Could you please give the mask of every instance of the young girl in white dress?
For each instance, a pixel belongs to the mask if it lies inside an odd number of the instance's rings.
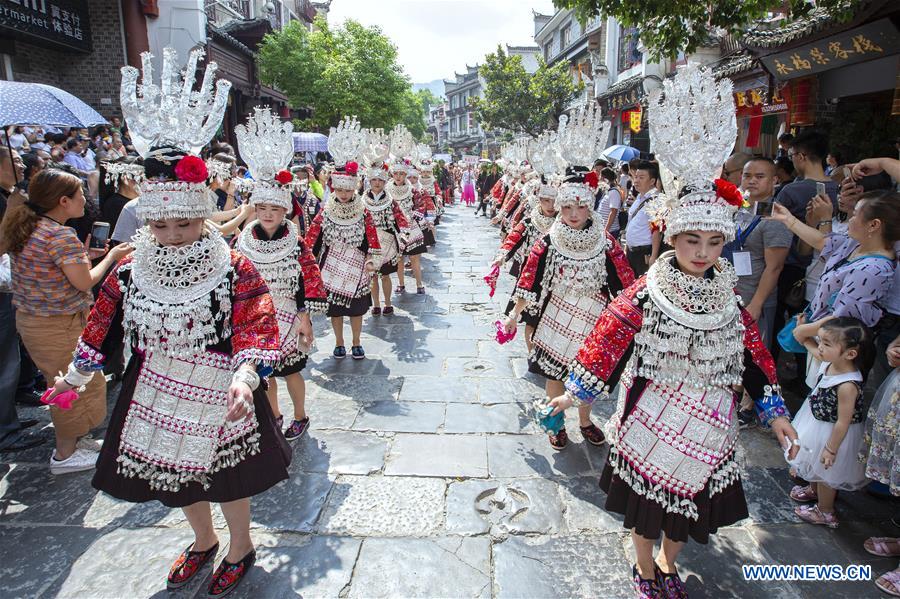
[[[864,379],[874,360],[874,347],[870,330],[857,319],[850,317],[839,317],[827,321],[819,327],[816,340],[812,337],[801,340],[812,355],[821,362],[817,376],[817,382],[794,419],[793,423],[799,437],[801,448],[795,459],[788,462],[796,469],[798,475],[810,483],[806,486],[797,485],[790,492],[791,499],[806,504],[797,507],[794,512],[805,522],[837,528],[839,523],[833,508],[837,490],[853,491],[866,485],[865,464],[858,460],[857,456],[865,431],[865,414],[862,398]]]

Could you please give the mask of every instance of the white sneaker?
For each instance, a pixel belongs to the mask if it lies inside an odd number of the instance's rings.
[[[70,457],[64,460],[56,460],[55,455],[51,456],[50,465],[51,474],[57,475],[94,469],[98,454],[84,449],[76,449]]]
[[[80,438],[79,438],[76,444],[76,448],[81,449],[95,453],[99,453],[102,447],[102,441],[94,439],[89,435],[86,435]]]

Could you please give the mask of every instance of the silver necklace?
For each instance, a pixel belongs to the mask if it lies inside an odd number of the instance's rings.
[[[237,249],[257,265],[278,262],[292,253],[297,247],[298,234],[296,225],[290,220],[284,220],[287,230],[284,236],[275,240],[263,240],[256,237],[253,231],[260,221],[254,220],[245,227],[238,238]]]
[[[558,219],[551,225],[548,231],[552,246],[562,255],[575,260],[585,260],[605,251],[606,247],[605,230],[599,225],[599,219],[593,218],[589,227],[580,230],[573,228]]]

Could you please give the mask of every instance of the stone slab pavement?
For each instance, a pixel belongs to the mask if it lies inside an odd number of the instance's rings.
[[[253,499],[252,526],[260,560],[236,595],[250,597],[630,597],[631,541],[618,516],[603,511],[604,497],[597,484],[606,451],[583,443],[575,420],[569,423],[573,443],[563,452],[554,452],[534,423],[532,401],[543,396],[543,382],[528,373],[523,340],[500,346],[492,340],[493,324],[505,307],[513,281],[506,275],[492,300],[482,279],[498,244],[498,232],[466,208],[453,206],[438,229],[438,246],[423,259],[428,295],[397,295],[395,315],[365,318],[366,361],[332,360],[333,335],[324,319],[315,321],[318,347],[306,372],[311,431],[295,444],[291,479]],[[39,417],[47,444],[25,452],[1,455],[0,473],[0,597],[163,597],[168,566],[192,538],[182,513],[156,504],[130,505],[96,493],[89,485],[90,473],[52,477],[47,466],[52,429],[46,409],[22,408],[21,417]],[[877,597],[873,582],[745,582],[741,564],[870,564],[874,576],[897,566],[896,560],[873,557],[861,548],[867,535],[900,535],[892,520],[899,506],[893,501],[876,499],[864,492],[839,494],[840,529],[828,530],[799,522],[787,494],[792,484],[772,436],[754,428],[740,434],[741,459],[751,518],[720,531],[706,547],[688,544],[680,567],[692,597]],[[177,596],[204,596],[202,579]],[[613,406],[595,405],[595,421],[606,420]],[[223,542],[228,538],[221,512],[214,511]],[[287,395],[280,399],[285,414],[291,414]],[[114,403],[118,389],[111,387],[109,400]]]

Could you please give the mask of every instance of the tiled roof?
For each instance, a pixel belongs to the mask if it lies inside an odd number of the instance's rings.
[[[746,50],[742,50],[738,52],[723,58],[711,67],[716,78],[721,78],[733,76],[750,70],[758,65],[758,60]]]
[[[222,29],[211,24],[208,24],[208,30],[213,36],[242,53],[250,57],[255,57],[256,56],[255,52]]]
[[[745,33],[742,40],[745,45],[768,48],[780,46],[805,37],[823,29],[836,22],[838,15],[860,3],[848,1],[842,4],[838,9],[830,10],[819,7],[813,9],[805,16],[789,22],[783,22],[774,29],[752,29]]]
[[[617,82],[600,95],[598,98],[602,98],[624,91],[631,89],[634,85],[639,85],[644,76],[640,75],[635,75],[618,82]]]

